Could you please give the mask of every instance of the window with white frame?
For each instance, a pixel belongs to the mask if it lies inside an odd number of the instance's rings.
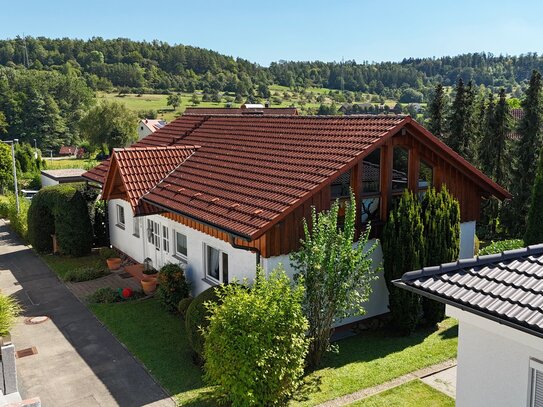
[[[168,227],[163,225],[162,227],[163,247],[163,251],[167,253],[169,253],[169,243],[170,245],[169,238],[169,231]]]
[[[122,205],[117,204],[116,208],[117,216],[117,220],[116,225],[119,227],[124,229],[125,227],[125,220],[124,207],[120,206]]]
[[[138,239],[140,236],[140,231],[139,218],[134,217],[133,220],[133,236],[137,237]]]
[[[204,251],[205,269],[206,277],[214,281],[221,283],[228,283],[229,279],[228,272],[228,257],[227,253],[221,251],[211,246],[204,244]]]
[[[160,235],[159,224],[149,219],[148,218],[147,223],[148,242],[155,246],[156,250],[160,250]]]
[[[534,359],[530,359],[530,390],[529,394],[530,399],[529,406],[532,407],[543,407],[543,362],[538,361]]]
[[[187,247],[187,236],[181,233],[176,231],[175,234],[175,253],[176,257],[178,257],[186,261],[188,252]]]

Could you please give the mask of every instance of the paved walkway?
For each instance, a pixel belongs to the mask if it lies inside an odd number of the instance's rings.
[[[317,407],[335,407],[346,406],[350,404],[390,389],[401,385],[416,379],[422,379],[426,377],[432,377],[439,372],[442,372],[448,370],[452,367],[456,366],[456,360],[449,360],[447,361],[412,372],[376,386],[355,392],[318,405]]]
[[[122,272],[114,272],[106,276],[90,281],[70,283],[66,283],[67,288],[78,298],[81,300],[85,300],[90,295],[100,288],[111,288],[115,289],[122,288],[130,288],[135,291],[141,291],[141,285],[137,280],[130,276],[127,278],[121,278]]]
[[[454,366],[449,368],[426,377],[421,378],[422,381],[427,384],[444,393],[453,398],[456,398],[456,380],[457,368],[458,367]]]
[[[80,407],[109,406],[174,406],[173,402],[142,366],[99,322],[93,315],[66,287],[35,253],[18,239],[0,218],[0,290],[6,294],[13,294],[25,308],[24,316],[12,332],[12,338],[17,350],[36,346],[37,354],[20,358],[17,362],[20,392],[24,398],[39,396],[44,407],[76,406]],[[50,318],[41,324],[23,324],[24,317],[39,316],[44,315]]]

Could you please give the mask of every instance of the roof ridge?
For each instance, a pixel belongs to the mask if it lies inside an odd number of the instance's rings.
[[[454,262],[446,263],[436,266],[425,267],[421,269],[405,273],[401,278],[402,281],[407,281],[422,277],[446,274],[447,273],[458,270],[465,267],[471,267],[487,265],[492,263],[509,260],[517,259],[524,256],[532,255],[543,254],[543,244],[541,244],[528,246],[523,248],[504,251],[500,253],[492,254],[481,256],[476,256],[472,258],[460,259]]]
[[[200,145],[186,144],[188,145],[182,144],[171,144],[173,145],[161,146],[142,146],[132,147],[114,148],[112,152],[138,151],[152,150],[156,150],[179,149],[197,149],[201,147]]]

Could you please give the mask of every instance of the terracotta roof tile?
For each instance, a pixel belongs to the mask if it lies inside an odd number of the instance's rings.
[[[111,164],[106,177],[108,180],[116,175],[112,173],[118,172],[121,178],[134,213],[139,214],[142,210],[140,203],[141,197],[195,152],[198,146],[184,146],[148,147],[138,147],[119,149],[114,149],[111,159]],[[104,199],[109,199],[107,192],[104,195]]]
[[[184,113],[186,114],[207,115],[235,115],[244,114],[249,115],[253,114],[258,115],[298,115],[297,108],[293,107],[285,107],[279,108],[275,107],[269,108],[210,108],[190,107],[187,107]]]

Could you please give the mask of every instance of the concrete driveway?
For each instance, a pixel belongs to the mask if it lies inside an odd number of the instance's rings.
[[[18,350],[35,347],[38,354],[18,358],[17,363],[20,392],[23,398],[40,397],[44,407],[79,406],[171,406],[175,404],[143,367],[100,323],[84,305],[78,301],[42,260],[9,229],[4,220],[0,220],[0,290],[6,294],[13,294],[25,308],[24,315],[12,332],[12,340]],[[34,316],[48,316],[44,323],[29,324],[26,318]]]

